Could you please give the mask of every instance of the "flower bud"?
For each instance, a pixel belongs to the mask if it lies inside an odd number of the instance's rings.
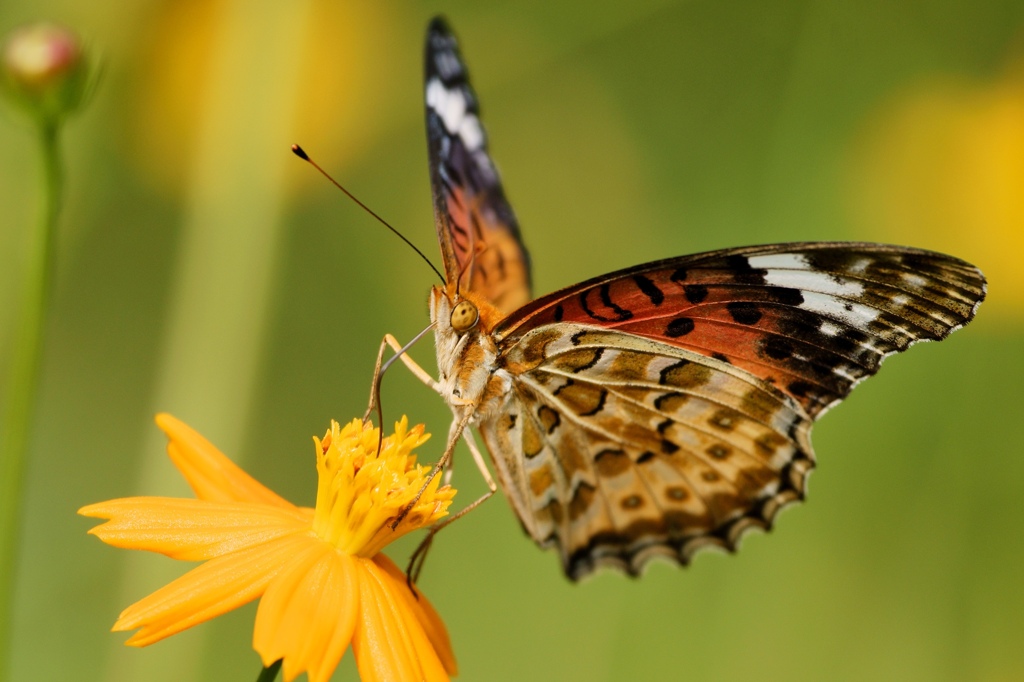
[[[69,29],[56,24],[40,22],[22,26],[10,33],[4,41],[0,58],[0,87],[13,103],[47,124],[54,124],[80,107],[87,96],[90,86],[88,59],[77,36]]]

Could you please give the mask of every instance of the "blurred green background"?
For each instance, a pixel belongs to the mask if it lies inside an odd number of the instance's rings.
[[[184,486],[165,458],[152,413],[168,410],[191,424],[268,485],[298,503],[313,504],[315,473],[311,435],[363,412],[377,345],[385,331],[407,340],[427,323],[426,296],[433,277],[413,253],[287,151],[294,141],[433,257],[435,250],[422,117],[422,41],[427,20],[443,11],[458,34],[480,96],[491,145],[532,254],[537,294],[630,264],[707,249],[772,241],[868,239],[948,251],[982,266],[991,292],[975,323],[941,344],[926,344],[893,361],[814,429],[819,462],[807,503],[785,513],[772,534],[749,536],[737,557],[705,553],[688,570],[655,563],[640,581],[607,572],[576,586],[523,535],[506,502],[495,499],[439,536],[420,585],[447,621],[465,680],[1024,680],[1024,418],[1024,5],[1019,0],[814,2],[516,2],[298,2],[6,0],[0,7],[0,34],[27,20],[51,18],[75,27],[104,59],[104,81],[89,109],[66,127],[68,198],[59,236],[59,261],[29,467],[10,675],[17,680],[252,680],[260,667],[250,644],[254,605],[143,650],[127,648],[109,628],[121,609],[187,569],[176,561],[114,550],[85,535],[92,522],[74,515],[80,505],[126,495],[184,495]],[[22,257],[35,208],[37,161],[30,131],[13,116],[1,116],[0,132],[0,350],[8,357]],[[441,400],[399,369],[385,377],[385,409],[426,423],[436,437],[421,455],[436,458],[450,417]],[[464,504],[484,489],[463,451],[455,477]],[[424,342],[413,356],[432,369],[432,348]],[[349,653],[335,679],[355,679]],[[412,540],[390,552],[401,563]]]

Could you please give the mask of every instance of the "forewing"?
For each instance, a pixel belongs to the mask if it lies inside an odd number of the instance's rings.
[[[495,460],[499,475],[526,530],[543,546],[558,545],[566,573],[575,580],[601,565],[615,565],[635,575],[653,556],[664,556],[685,564],[699,548],[711,545],[734,549],[741,534],[751,527],[768,528],[780,507],[802,498],[806,476],[813,466],[808,417],[797,401],[747,372],[720,361],[628,333],[563,323],[541,326],[525,334],[502,355],[502,366],[514,377],[505,407],[478,427]]]
[[[458,281],[462,290],[469,289],[482,295],[506,315],[531,299],[529,259],[521,240],[517,221],[507,201],[496,169],[488,154],[486,136],[479,119],[479,107],[455,38],[441,18],[435,18],[429,26],[426,47],[425,97],[429,159],[436,226],[448,283]]]
[[[868,243],[798,243],[730,249],[655,262],[606,275],[545,296],[516,311],[500,323],[494,332],[499,344],[510,346],[543,325],[560,322],[580,323],[638,335],[728,363],[752,373],[798,400],[812,419],[845,396],[862,379],[875,373],[884,358],[922,340],[939,340],[970,321],[985,294],[985,279],[977,268],[956,258],[927,251]]]

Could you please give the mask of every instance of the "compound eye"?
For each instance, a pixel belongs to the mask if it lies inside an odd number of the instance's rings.
[[[479,318],[478,309],[473,303],[467,300],[462,300],[453,308],[450,319],[451,327],[458,333],[463,333],[475,326]]]

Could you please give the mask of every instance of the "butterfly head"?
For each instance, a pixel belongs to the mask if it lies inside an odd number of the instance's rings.
[[[483,409],[488,387],[493,379],[497,349],[491,334],[498,312],[488,301],[472,291],[457,292],[454,285],[433,287],[430,298],[430,314],[434,326],[435,348],[438,363],[440,392],[453,407],[471,405],[479,412]]]
[[[437,286],[432,289],[430,299],[430,313],[437,330],[444,330],[459,337],[476,333],[488,334],[498,321],[503,318],[503,314],[492,304],[475,292],[463,288],[460,292],[454,285],[450,284],[444,287]]]

